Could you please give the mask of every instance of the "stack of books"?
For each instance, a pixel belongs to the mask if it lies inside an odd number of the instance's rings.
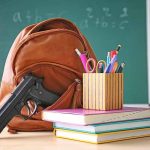
[[[121,110],[105,111],[92,110],[84,109],[71,109],[53,110],[49,111],[47,110],[43,111],[43,112],[42,116],[43,120],[54,122],[55,133],[56,137],[64,138],[81,141],[93,143],[103,143],[122,140],[141,137],[150,136],[150,109],[148,108],[125,107]]]

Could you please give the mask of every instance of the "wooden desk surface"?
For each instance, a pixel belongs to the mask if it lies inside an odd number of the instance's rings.
[[[17,134],[9,134],[5,128],[4,130],[0,135],[0,150],[78,150],[85,150],[83,149],[90,150],[136,150],[150,150],[150,137],[142,138],[135,139],[122,141],[109,143],[101,144],[93,144],[76,141],[66,139],[56,138],[53,134],[52,132],[20,132]]]

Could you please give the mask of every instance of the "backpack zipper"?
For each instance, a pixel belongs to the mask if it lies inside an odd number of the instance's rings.
[[[82,73],[79,72],[73,69],[63,65],[55,63],[47,62],[38,62],[40,63],[35,63],[23,69],[22,71],[18,72],[14,79],[15,79],[15,84],[17,84],[19,78],[24,75],[31,72],[29,71],[34,68],[35,69],[40,66],[55,66],[61,68],[65,70],[73,73],[77,75],[78,75],[79,78],[82,78]],[[76,79],[74,80],[78,83],[81,83],[80,79]]]

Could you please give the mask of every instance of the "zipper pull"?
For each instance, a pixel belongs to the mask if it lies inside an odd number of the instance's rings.
[[[78,82],[76,83],[81,84],[81,80],[77,78],[76,77],[75,82]]]
[[[79,79],[75,79],[75,80],[77,84],[75,88],[74,96],[73,99],[72,108],[82,108],[83,104],[82,106],[82,93],[81,80]]]
[[[81,80],[79,79],[75,79],[75,80],[77,83],[76,87],[76,91],[81,91]]]

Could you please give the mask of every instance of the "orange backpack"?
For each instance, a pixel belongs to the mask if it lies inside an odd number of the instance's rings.
[[[18,84],[23,76],[28,73],[32,73],[39,77],[44,77],[43,85],[47,89],[61,96],[54,104],[46,108],[43,108],[29,120],[24,120],[18,117],[14,117],[9,123],[9,131],[31,131],[52,130],[52,123],[42,121],[41,116],[41,110],[44,109],[50,110],[54,109],[73,108],[82,107],[82,74],[84,70],[83,66],[78,56],[75,51],[75,48],[78,48],[81,52],[88,53],[92,57],[96,59],[94,53],[86,39],[75,25],[71,22],[67,20],[60,18],[51,19],[35,24],[29,26],[22,30],[14,42],[11,48],[6,61],[4,71],[2,78],[0,92],[0,101],[3,101],[7,95],[11,93],[15,88]],[[27,116],[27,114],[24,108],[21,113]]]

